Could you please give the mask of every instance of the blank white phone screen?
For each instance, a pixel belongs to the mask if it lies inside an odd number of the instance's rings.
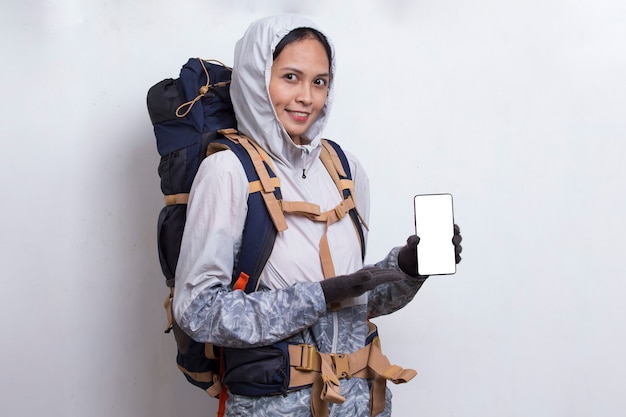
[[[454,235],[454,220],[452,194],[428,194],[414,196],[416,234],[421,238],[417,247],[418,275],[447,275],[456,273],[455,251],[452,239]]]

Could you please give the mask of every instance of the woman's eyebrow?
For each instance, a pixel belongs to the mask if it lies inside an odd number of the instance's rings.
[[[303,71],[299,69],[294,67],[286,66],[287,67],[282,67],[281,66],[280,71],[287,71],[295,73],[299,75],[301,75],[304,73]],[[329,72],[324,72],[326,73],[321,73],[316,76],[318,77],[328,77],[330,76]]]

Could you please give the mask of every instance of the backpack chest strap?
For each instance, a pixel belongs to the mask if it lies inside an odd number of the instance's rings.
[[[348,198],[344,199],[334,208],[325,212],[321,213],[319,206],[311,203],[303,202],[293,202],[281,200],[280,204],[283,212],[297,215],[301,215],[308,218],[313,221],[325,223],[325,230],[320,240],[319,245],[320,259],[323,273],[325,278],[330,278],[336,276],[328,239],[328,228],[333,224],[345,217],[351,209],[355,209],[355,204],[351,194]]]

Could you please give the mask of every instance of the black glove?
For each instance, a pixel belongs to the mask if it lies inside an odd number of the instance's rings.
[[[408,238],[405,246],[401,248],[398,254],[398,264],[401,270],[405,273],[416,278],[417,274],[417,245],[421,239],[417,235],[413,235]]]
[[[356,297],[376,287],[381,284],[397,281],[404,279],[404,275],[399,271],[392,269],[388,269],[376,267],[365,268],[348,275],[344,275],[326,279],[320,282],[327,304],[336,303],[348,298]]]
[[[454,234],[452,240],[453,243],[455,248],[455,258],[456,264],[460,263],[462,259],[460,255],[462,251],[461,240],[462,242],[462,237],[460,233],[460,229],[458,225],[454,224]]]
[[[407,240],[407,244],[399,250],[398,259],[398,264],[403,272],[411,276],[417,276],[417,253],[416,249],[420,239],[417,235],[412,235]],[[455,250],[455,260],[456,264],[460,263],[462,259],[460,255],[462,251],[461,240],[462,242],[462,237],[460,233],[460,229],[458,225],[454,224],[454,234],[452,240]]]

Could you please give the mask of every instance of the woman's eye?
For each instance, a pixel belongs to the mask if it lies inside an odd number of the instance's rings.
[[[290,81],[295,81],[297,79],[295,74],[289,73],[291,74],[287,74],[283,77],[287,80]]]
[[[316,80],[315,83],[318,86],[326,86],[328,83],[326,79],[320,78]]]

